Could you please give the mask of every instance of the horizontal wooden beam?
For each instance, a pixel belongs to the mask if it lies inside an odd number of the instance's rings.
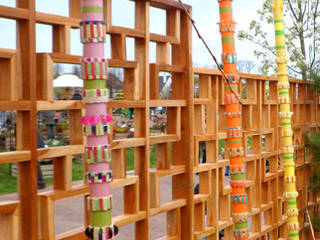
[[[82,101],[74,100],[67,100],[63,101],[52,101],[54,102],[46,101],[37,101],[37,109],[38,111],[51,110],[69,110],[80,109],[84,108],[84,104]]]
[[[0,101],[0,111],[29,111],[31,107],[31,102],[29,101]]]
[[[29,17],[29,11],[26,9],[20,8],[16,8],[4,6],[0,6],[0,17],[5,18],[13,19],[15,20],[24,19],[28,19]]]
[[[4,152],[0,153],[0,164],[16,163],[21,162],[30,161],[31,157],[31,151],[13,151],[11,152]]]
[[[150,216],[152,216],[160,214],[164,212],[167,212],[172,210],[175,209],[183,207],[186,205],[186,200],[184,199],[176,199],[178,200],[174,200],[168,203],[163,205],[158,208],[151,208],[150,211]]]
[[[138,222],[146,218],[146,212],[144,211],[140,211],[139,213],[135,214],[128,214],[117,216],[112,219],[113,223],[119,227],[125,226],[130,224],[133,223]]]
[[[53,147],[45,148],[41,148],[37,150],[38,155],[38,159],[50,158],[54,158],[69,155],[73,155],[80,154],[84,152],[84,145],[70,145],[66,146]]]
[[[80,24],[81,19],[69,17],[67,17],[51,14],[46,13],[36,12],[36,22],[45,24],[54,25],[59,25],[70,26],[75,28],[79,27],[79,22]]]
[[[186,100],[150,100],[149,102],[149,106],[152,107],[185,107],[186,105]]]
[[[18,208],[20,203],[17,201],[3,201],[1,202],[0,203],[0,215],[11,214]]]

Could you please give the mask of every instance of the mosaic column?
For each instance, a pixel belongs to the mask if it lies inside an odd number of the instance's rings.
[[[237,73],[237,58],[235,48],[235,22],[233,21],[232,6],[232,0],[218,0],[220,12],[220,30],[222,38],[222,59],[224,71],[229,80],[230,85],[225,78],[225,115],[227,119],[227,142],[230,161],[230,170],[231,178],[230,182],[232,189],[232,215],[234,223],[234,235],[235,239],[248,239],[249,234],[247,226],[248,222],[247,201],[246,187],[245,172],[243,143],[241,121],[241,106],[237,99],[240,99],[239,90],[239,83],[240,79]]]
[[[107,114],[108,91],[106,88],[106,81],[108,77],[107,66],[107,60],[104,56],[104,47],[106,32],[106,26],[103,15],[103,0],[81,0],[82,16],[82,20],[80,23],[81,42],[83,43],[83,57],[81,61],[82,73],[82,78],[84,81],[84,88],[83,95],[86,106],[86,116],[82,118],[82,123],[84,127],[84,133],[87,138],[87,145],[85,149],[85,159],[88,164],[87,180],[89,184],[89,196],[87,199],[87,207],[90,212],[90,225],[86,229],[86,234],[90,239],[97,240],[102,240],[113,239],[118,232],[118,228],[112,223],[112,216],[111,212],[112,206],[112,199],[110,185],[112,178],[112,173],[110,169],[111,153],[108,143],[109,125],[112,119],[111,115]]]
[[[291,126],[291,118],[293,113],[290,110],[290,94],[289,96],[290,85],[288,79],[288,74],[286,52],[284,31],[283,8],[283,0],[274,0],[274,20],[275,26],[276,46],[278,70],[278,89],[280,106],[280,110],[279,114],[281,126],[281,133],[282,155],[282,159],[284,162],[285,188],[284,197],[286,201],[287,207],[286,215],[288,216],[288,220],[289,240],[299,240],[299,233],[298,212],[296,199],[298,196],[296,189],[295,164],[294,159],[294,149],[292,142],[293,132]]]

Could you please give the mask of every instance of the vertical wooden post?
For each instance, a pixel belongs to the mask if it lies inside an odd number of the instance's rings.
[[[29,10],[29,19],[23,20],[18,20],[17,28],[18,50],[20,53],[19,65],[21,66],[22,88],[22,100],[30,100],[31,104],[30,112],[18,112],[19,118],[17,124],[24,127],[17,129],[17,150],[31,150],[31,161],[20,163],[18,165],[18,175],[19,173],[18,184],[21,214],[21,240],[38,240],[38,218],[37,213],[38,209],[37,204],[37,160],[36,107],[36,65],[35,22],[35,0],[17,0],[17,7],[23,8]]]
[[[135,239],[148,240],[150,235],[150,223],[149,219],[150,215],[149,208],[150,210],[150,187],[150,175],[149,177],[150,157],[149,150],[150,146],[149,129],[149,122],[150,106],[149,102],[150,98],[149,67],[149,42],[150,38],[149,33],[149,13],[150,1],[137,1],[135,11],[135,28],[139,29],[145,32],[145,38],[135,39],[135,61],[139,62],[138,73],[138,81],[139,94],[138,98],[145,100],[144,111],[139,109],[135,109],[135,123],[137,123],[144,120],[144,128],[139,127],[135,133],[136,136],[145,136],[145,146],[136,148],[134,157],[135,161],[135,174],[140,176],[139,179],[139,194],[140,196],[139,201],[140,211],[146,211],[146,218],[140,221],[135,224],[136,231],[135,232]],[[136,127],[138,124],[135,124]]]
[[[183,40],[179,45],[172,45],[172,65],[181,65],[185,67],[185,71],[181,74],[173,76],[172,97],[174,99],[186,99],[187,105],[181,109],[181,129],[181,141],[173,143],[173,165],[186,165],[186,172],[182,175],[177,175],[172,177],[172,183],[173,199],[185,198],[187,201],[187,206],[181,209],[181,239],[188,240],[194,239],[193,234],[194,219],[193,214],[194,214],[193,183],[194,143],[193,133],[194,131],[194,109],[193,105],[194,85],[192,62],[192,25],[186,14],[181,12],[180,16],[180,20],[182,27],[180,30],[180,35]],[[190,14],[192,13],[191,7],[189,10]],[[180,150],[184,148],[184,152]]]

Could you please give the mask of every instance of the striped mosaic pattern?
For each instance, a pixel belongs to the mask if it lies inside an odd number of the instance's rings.
[[[240,80],[236,70],[237,64],[237,57],[235,49],[235,40],[234,36],[235,28],[235,22],[233,21],[232,6],[232,0],[218,0],[220,9],[220,28],[222,43],[222,47],[223,51],[222,55],[223,67],[225,73],[229,80],[230,86],[225,78],[225,114],[227,121],[228,150],[230,161],[230,170],[231,179],[230,184],[232,188],[232,206],[233,212],[232,214],[235,228],[234,229],[234,235],[235,239],[248,239],[249,236],[248,225],[247,198],[245,186],[246,187],[244,164],[244,157],[241,122],[241,108],[236,96],[233,94],[239,94],[239,89],[238,84]]]
[[[86,178],[89,185],[89,195],[87,199],[87,207],[90,213],[90,226],[87,227],[85,232],[87,237],[93,240],[103,240],[114,239],[118,232],[118,227],[113,224],[111,211],[112,209],[112,197],[110,188],[110,184],[112,180],[112,173],[110,169],[111,154],[108,142],[109,126],[112,116],[107,114],[108,91],[106,87],[106,81],[108,77],[108,64],[107,60],[104,56],[104,47],[106,32],[106,26],[103,15],[103,0],[81,0],[82,20],[80,23],[80,34],[84,55],[81,61],[82,71],[82,77],[85,82],[85,88],[83,92],[86,106],[86,116],[81,119],[85,135],[87,138],[85,152],[85,158],[88,164],[88,170]]]
[[[275,32],[277,56],[278,72],[278,90],[280,106],[279,114],[281,123],[281,141],[283,148],[282,161],[284,162],[285,186],[285,191],[283,195],[286,201],[287,207],[288,225],[288,232],[289,240],[299,240],[299,233],[298,212],[296,198],[298,197],[298,193],[296,190],[296,182],[295,171],[294,152],[292,138],[293,132],[291,126],[291,121],[292,113],[290,109],[290,98],[289,91],[290,85],[288,79],[288,74],[286,53],[283,14],[283,0],[274,0],[274,16]]]

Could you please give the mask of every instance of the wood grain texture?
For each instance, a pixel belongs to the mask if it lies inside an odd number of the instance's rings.
[[[110,135],[110,143],[113,154],[114,179],[110,187],[124,189],[124,214],[113,217],[113,222],[121,227],[134,223],[136,232],[132,234],[132,239],[149,240],[152,229],[151,218],[165,213],[166,232],[158,239],[175,240],[202,239],[219,240],[219,231],[224,230],[225,239],[233,239],[232,203],[230,197],[232,191],[225,168],[230,165],[228,153],[225,113],[225,85],[220,73],[215,69],[192,68],[192,31],[190,22],[176,1],[166,0],[135,1],[135,28],[114,26],[111,20],[112,7],[111,0],[104,0],[104,10],[107,27],[106,33],[111,35],[111,57],[108,61],[109,67],[124,69],[124,100],[110,100],[107,105],[109,113],[118,108],[134,108],[134,138],[114,140]],[[56,235],[54,223],[54,205],[56,201],[83,196],[82,201],[88,196],[89,186],[85,181],[76,187],[71,185],[71,156],[83,153],[85,142],[82,135],[82,127],[79,120],[85,106],[79,101],[54,101],[52,79],[54,63],[80,64],[81,56],[70,55],[70,30],[78,27],[81,16],[80,0],[69,0],[69,17],[35,12],[34,0],[18,0],[16,8],[0,6],[0,16],[17,20],[17,50],[0,49],[0,81],[6,84],[0,84],[0,111],[17,111],[17,151],[0,154],[0,164],[15,163],[19,164],[18,181],[19,200],[15,202],[0,202],[0,238],[30,240],[46,239],[85,240],[84,229],[89,223],[89,215],[87,210],[83,227]],[[272,239],[286,239],[288,235],[285,201],[282,195],[285,190],[285,177],[283,161],[278,161],[278,155],[283,153],[280,142],[279,107],[277,88],[277,77],[239,73],[240,78],[247,81],[240,87],[246,94],[242,100],[244,104],[241,108],[246,171],[245,189],[248,196],[248,212],[251,219],[251,230],[249,239],[256,240],[266,239],[266,234]],[[311,174],[309,153],[304,159],[304,145],[303,134],[306,129],[317,131],[320,127],[320,98],[309,90],[310,84],[298,79],[289,79],[291,100],[290,107],[294,114],[292,118],[293,141],[296,160],[296,172],[298,197],[297,202],[301,213],[307,208],[312,212],[319,203],[317,196],[312,195],[306,187]],[[69,115],[70,146],[36,149],[36,112],[44,110],[67,110]],[[53,158],[55,167],[53,189],[37,195],[37,159]],[[35,25],[36,21],[53,26],[52,36],[54,40],[53,53],[35,53]],[[150,108],[165,107],[168,113],[166,135],[150,136]],[[166,10],[166,36],[149,32],[149,6]],[[160,71],[172,73],[172,90],[170,99],[160,99],[160,92],[158,75]],[[172,178],[170,201],[162,205],[163,194],[160,182],[165,178]],[[134,37],[134,62],[126,59],[126,37]],[[134,173],[126,173],[127,151],[130,147],[134,151]],[[300,239],[310,240],[308,227],[303,225],[303,218],[300,213]],[[156,63],[149,63],[149,42],[156,42]],[[152,146],[156,148],[156,168],[150,169],[150,150]],[[194,188],[199,182],[199,193],[194,195]],[[83,171],[88,171],[85,163]]]

